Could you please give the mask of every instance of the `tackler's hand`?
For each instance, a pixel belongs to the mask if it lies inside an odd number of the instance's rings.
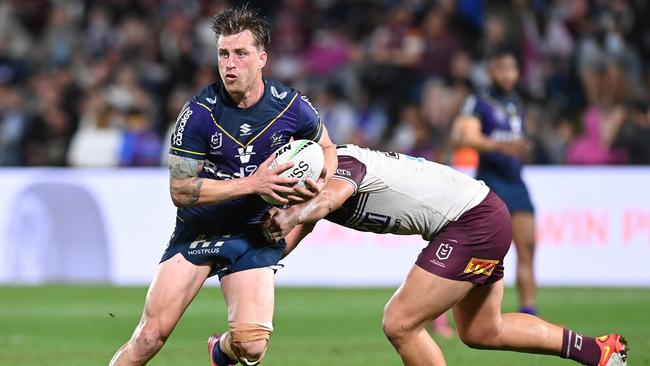
[[[283,239],[298,223],[298,218],[296,214],[295,215],[291,209],[281,209],[273,207],[269,210],[265,216],[262,226],[263,233],[267,240],[273,243]]]
[[[304,183],[305,183],[305,187],[298,187],[297,184],[294,188],[295,194],[291,194],[287,196],[289,205],[293,205],[300,204],[312,199],[318,195],[325,185],[324,179],[327,175],[327,171],[326,167],[324,167],[318,180],[316,181],[310,178],[307,178]]]

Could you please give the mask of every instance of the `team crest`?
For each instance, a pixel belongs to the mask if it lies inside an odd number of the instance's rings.
[[[211,136],[210,149],[213,150],[218,150],[222,145],[222,133],[220,132],[218,132]]]
[[[452,251],[453,251],[453,247],[450,245],[445,243],[441,243],[436,252],[436,257],[440,260],[445,260],[449,258]]]
[[[270,139],[271,139],[271,148],[275,148],[280,146],[284,144],[285,142],[285,136],[282,134],[278,132],[274,132]]]

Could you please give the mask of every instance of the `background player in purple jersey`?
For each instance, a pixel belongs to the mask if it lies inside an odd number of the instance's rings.
[[[352,145],[340,145],[337,149],[339,163],[335,174],[318,196],[308,202],[284,210],[272,208],[265,223],[273,239],[287,238],[287,254],[307,235],[315,222],[322,218],[356,230],[407,235],[420,235],[430,242],[422,251],[404,282],[385,307],[383,322],[384,332],[406,365],[445,365],[445,359],[439,347],[423,328],[425,324],[451,308],[455,318],[459,336],[464,343],[474,348],[514,351],[558,356],[594,366],[626,365],[627,346],[618,333],[596,338],[581,335],[528,314],[516,313],[501,314],[501,307],[504,289],[503,278],[503,259],[509,249],[512,237],[510,217],[504,203],[481,182],[445,166],[407,155],[368,150]]]
[[[476,174],[476,178],[484,181],[506,204],[512,216],[513,238],[517,251],[516,281],[519,294],[520,311],[536,315],[535,297],[534,260],[535,236],[534,209],[526,186],[521,176],[523,160],[529,149],[524,134],[525,110],[522,102],[515,90],[519,75],[518,64],[512,51],[507,48],[499,48],[490,55],[488,67],[492,85],[488,91],[470,96],[465,103],[461,114],[453,124],[452,138],[456,144],[473,148],[479,152],[480,159]]]
[[[263,215],[271,207],[258,196],[264,193],[283,203],[296,204],[314,197],[336,169],[336,153],[326,129],[308,99],[280,83],[263,77],[262,70],[266,63],[270,36],[268,26],[256,13],[245,8],[227,9],[214,17],[212,26],[217,38],[218,60],[220,80],[198,92],[183,108],[178,118],[172,138],[169,161],[171,198],[178,208],[176,227],[148,292],[142,317],[130,340],[120,348],[111,361],[110,365],[144,365],[159,351],[185,310],[209,276],[218,275],[228,311],[228,332],[208,339],[208,347],[212,364],[221,366],[233,364],[257,365],[264,356],[272,329],[274,306],[274,267],[281,257],[285,244],[283,240],[270,246],[262,235],[260,225]],[[325,152],[325,170],[320,182],[307,181],[308,189],[288,186],[298,179],[277,176],[292,165],[284,164],[269,170],[273,152],[292,138],[317,140]]]

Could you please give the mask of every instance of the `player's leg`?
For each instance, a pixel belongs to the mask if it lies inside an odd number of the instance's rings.
[[[520,211],[512,212],[512,234],[517,253],[516,277],[520,307],[522,312],[529,313],[534,315],[536,313],[535,304],[535,297],[536,287],[534,273],[535,232],[534,216],[532,212]]]
[[[606,346],[603,340],[599,341],[594,338],[580,335],[574,332],[542,320],[530,314],[518,313],[501,314],[501,306],[504,288],[503,279],[494,283],[474,288],[468,295],[453,307],[453,311],[459,336],[464,343],[473,348],[507,350],[530,353],[554,355],[572,359],[587,365],[608,365],[607,360],[601,362],[601,346]],[[617,344],[618,339],[611,339],[613,346],[611,350],[617,357],[625,359],[626,350],[622,349],[623,343]]]
[[[141,320],[129,341],[119,349],[110,362],[110,366],[145,365],[162,347],[183,313],[201,288],[210,271],[210,265],[196,265],[189,262],[181,254],[177,254],[171,258],[161,263],[152,283],[149,287]]]
[[[449,280],[435,275],[416,265],[411,270],[402,286],[396,292],[386,306],[384,311],[383,328],[385,334],[401,357],[404,365],[446,365],[442,352],[424,328],[425,324],[443,314],[467,294],[471,290],[473,285],[469,282]]]
[[[274,271],[269,268],[255,268],[226,275],[221,280],[221,287],[228,311],[229,330],[220,337],[212,353],[212,361],[219,366],[234,364],[236,359],[244,365],[255,365],[261,362],[268,346],[268,342],[272,331],[272,321],[274,309]]]

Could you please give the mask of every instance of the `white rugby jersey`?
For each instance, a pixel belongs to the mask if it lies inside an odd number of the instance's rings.
[[[419,234],[426,240],[431,240],[434,235],[449,222],[457,220],[463,213],[478,205],[489,194],[489,188],[483,183],[444,165],[398,153],[375,151],[348,144],[337,146],[338,168],[332,179],[344,180],[355,188],[355,193],[341,207],[326,217],[330,221],[358,230],[379,233],[390,233],[406,235]]]

